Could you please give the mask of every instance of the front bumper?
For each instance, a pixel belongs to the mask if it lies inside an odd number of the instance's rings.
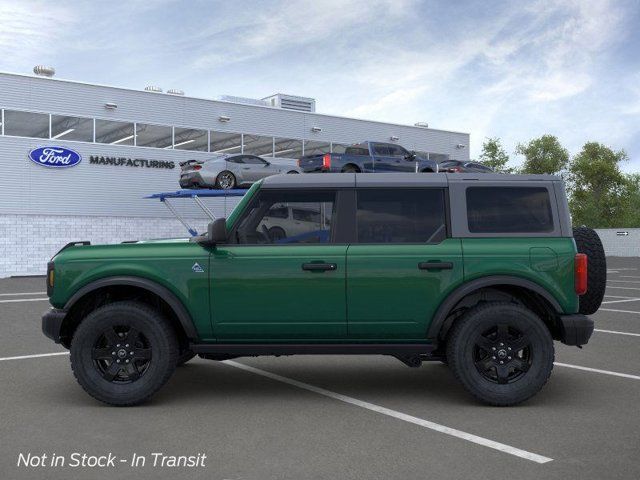
[[[559,340],[566,345],[577,346],[587,344],[594,330],[594,321],[590,318],[581,314],[575,314],[573,315],[562,315],[559,317],[560,323],[560,336]]]
[[[56,343],[62,343],[62,326],[67,313],[66,311],[57,309],[51,309],[44,314],[42,318],[42,330],[45,336],[51,339]]]

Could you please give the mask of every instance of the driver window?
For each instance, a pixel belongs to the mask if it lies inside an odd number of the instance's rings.
[[[296,191],[281,192],[264,190],[258,193],[258,197],[244,215],[235,234],[238,244],[307,244],[330,243],[335,202],[335,191]]]

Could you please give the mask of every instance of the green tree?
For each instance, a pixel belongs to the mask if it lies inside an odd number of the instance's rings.
[[[563,147],[555,136],[547,134],[532,140],[525,144],[519,144],[516,148],[516,153],[524,156],[525,160],[523,165],[519,172],[525,174],[542,174],[563,175],[569,163],[569,151]]]
[[[573,158],[569,170],[570,192],[570,207],[574,225],[584,225],[594,228],[611,228],[620,227],[628,221],[630,202],[634,187],[634,181],[622,173],[619,166],[620,162],[627,160],[627,155],[623,150],[615,151],[606,146],[596,142],[589,142],[584,145],[580,153]],[[636,181],[635,187],[639,186]]]
[[[626,203],[626,208],[622,222],[619,226],[621,227],[634,228],[640,228],[640,174],[633,174],[626,176],[626,186],[628,199]]]
[[[513,173],[514,168],[506,166],[510,159],[501,142],[500,138],[496,137],[485,138],[482,148],[482,152],[478,160],[484,165],[491,168],[496,172],[501,173]]]

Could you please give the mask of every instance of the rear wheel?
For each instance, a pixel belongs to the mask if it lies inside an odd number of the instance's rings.
[[[341,171],[341,172],[346,173],[358,173],[359,171],[359,169],[353,165],[346,165]]]
[[[219,173],[216,179],[216,187],[220,189],[233,189],[236,185],[236,179],[233,173],[228,171],[224,171]]]
[[[511,303],[492,302],[472,308],[453,326],[447,345],[447,360],[453,372],[467,391],[482,402],[497,406],[506,406],[518,404],[528,399],[537,393],[547,381],[553,368],[554,352],[553,340],[547,327],[533,312],[522,306]]]
[[[77,380],[87,393],[105,403],[118,406],[125,406],[138,404],[148,399],[164,385],[175,369],[178,357],[178,343],[173,328],[162,314],[145,304],[137,302],[126,301],[109,304],[92,311],[80,324],[74,335],[71,345],[71,366]]]
[[[292,171],[287,172],[287,174],[299,174],[299,172],[297,171],[292,170]]]
[[[573,234],[576,244],[578,252],[586,254],[588,258],[587,271],[587,291],[584,295],[580,296],[579,307],[579,312],[585,315],[590,315],[596,312],[599,308],[603,300],[605,292],[607,271],[606,258],[603,246],[597,233],[592,229],[584,227],[573,228]]]

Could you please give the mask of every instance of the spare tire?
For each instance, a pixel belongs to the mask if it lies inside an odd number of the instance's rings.
[[[588,258],[587,277],[587,291],[584,295],[580,296],[579,307],[579,312],[585,315],[590,315],[596,312],[602,303],[606,287],[606,279],[607,275],[606,258],[602,243],[597,233],[593,229],[583,226],[573,229],[573,234],[576,244],[578,252],[586,254]]]

